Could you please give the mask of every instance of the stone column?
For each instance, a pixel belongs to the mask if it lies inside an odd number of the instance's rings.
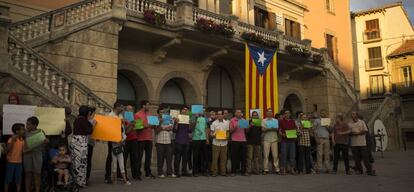
[[[124,0],[116,0],[112,1],[112,13],[115,20],[122,24],[126,21],[127,21],[127,16],[126,1]]]
[[[193,4],[191,0],[178,0],[176,4],[177,8],[177,12],[176,19],[178,24],[181,25],[187,25],[191,26],[194,25],[193,16]]]
[[[9,72],[9,67],[11,63],[10,57],[8,53],[8,29],[11,23],[11,19],[9,17],[9,7],[3,6],[0,5],[0,74],[8,74]]]

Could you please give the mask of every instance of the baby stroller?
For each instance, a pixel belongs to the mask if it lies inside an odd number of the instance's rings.
[[[42,191],[49,192],[77,192],[79,191],[79,187],[76,183],[74,179],[75,178],[72,170],[72,166],[71,164],[68,168],[69,172],[69,184],[65,185],[57,185],[58,177],[57,171],[56,173],[55,170],[54,165],[52,161],[52,160],[57,154],[58,156],[58,150],[56,149],[49,149],[47,170],[49,179],[49,185]]]

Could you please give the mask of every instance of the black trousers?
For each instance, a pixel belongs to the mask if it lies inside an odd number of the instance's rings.
[[[188,162],[187,160],[189,170],[193,170],[193,145],[192,141],[190,141],[188,149],[187,158],[188,156]]]
[[[205,174],[208,168],[207,167],[208,163],[207,154],[207,149],[206,140],[194,140],[192,143],[193,147],[192,152],[193,150],[193,174]]]
[[[188,151],[189,145],[187,144],[181,144],[175,143],[175,150],[174,167],[174,171],[177,176],[181,175],[179,173],[180,163],[181,161],[181,172],[182,174],[186,174],[187,172]]]
[[[152,141],[138,141],[138,173],[139,177],[141,174],[141,170],[142,158],[145,152],[145,161],[144,166],[145,176],[149,176],[152,175],[151,171],[151,167],[152,149]]]
[[[356,147],[352,147],[352,153],[355,163],[356,170],[364,174],[362,166],[361,161],[363,161],[366,169],[367,169],[368,173],[372,173],[372,168],[370,163],[369,160],[367,148],[364,146],[354,146]]]
[[[338,168],[338,163],[340,156],[341,152],[342,153],[342,157],[345,165],[345,170],[348,174],[350,168],[349,165],[349,154],[348,156],[349,150],[349,146],[345,144],[335,144],[334,148],[333,165],[333,170],[336,172]]]
[[[309,146],[299,146],[298,149],[298,170],[299,172],[303,172],[305,166],[306,172],[306,173],[310,173],[311,171],[311,147]]]
[[[133,180],[134,179],[138,179],[136,178],[140,177],[138,167],[138,163],[137,165],[138,159],[138,141],[136,140],[128,140],[125,142],[124,151],[124,162],[125,172],[127,176],[127,161],[129,156],[131,157],[130,164],[131,172]]]
[[[246,173],[246,169],[247,149],[247,144],[246,142],[242,142],[232,141],[231,144],[231,173],[235,174],[238,172],[236,171],[241,171],[241,175],[242,174]]]
[[[167,175],[172,175],[172,148],[171,144],[162,144],[158,143],[156,144],[157,154],[157,167],[158,175],[162,175],[164,172],[163,173],[164,162],[166,162],[167,171]]]
[[[112,144],[113,143],[109,142],[107,144],[108,148],[107,149],[108,152],[106,160],[105,169],[105,180],[109,180],[110,182],[111,178],[112,170],[111,171],[112,155]]]
[[[94,146],[93,145],[89,145],[88,143],[88,147],[87,162],[87,180],[88,182],[90,177],[92,165],[92,159]]]

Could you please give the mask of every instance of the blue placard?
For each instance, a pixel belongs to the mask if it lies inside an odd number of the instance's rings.
[[[159,120],[158,116],[149,116],[147,118],[148,120],[148,124],[151,125],[159,125]]]
[[[203,112],[203,105],[193,105],[192,104],[191,109],[192,114],[202,114]]]
[[[238,119],[238,127],[240,128],[244,128],[242,129],[247,128],[249,127],[249,122],[248,121],[244,119],[240,119],[239,121]]]
[[[275,128],[275,129],[279,128],[279,124],[277,120],[267,120],[266,123],[266,127],[269,128]]]
[[[172,117],[170,115],[164,114],[162,116],[163,123],[161,124],[166,125],[172,124],[171,123],[171,121]]]
[[[127,120],[129,122],[135,121],[134,120],[134,116],[133,112],[127,111],[124,113],[124,117],[126,121]]]

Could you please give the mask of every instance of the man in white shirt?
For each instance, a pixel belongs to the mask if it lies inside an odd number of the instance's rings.
[[[371,165],[369,161],[366,143],[365,135],[368,131],[366,124],[361,120],[358,118],[358,114],[356,112],[352,112],[351,116],[352,120],[349,124],[349,126],[351,130],[351,146],[356,168],[356,173],[359,174],[363,174],[361,160],[363,161],[366,169],[367,169],[368,175],[375,176],[375,173],[373,173]]]
[[[263,145],[264,151],[263,149],[264,155],[264,163],[263,161],[264,170],[263,174],[267,174],[269,171],[269,165],[268,167],[269,159],[269,154],[271,151],[273,159],[272,166],[273,166],[275,170],[274,170],[278,175],[279,171],[279,167],[278,146],[278,129],[276,128],[268,128],[267,126],[267,122],[270,121],[278,121],[277,119],[273,118],[273,113],[272,109],[267,109],[266,114],[266,118],[262,121],[262,125],[264,134]]]
[[[217,114],[217,119],[212,123],[210,128],[211,130],[211,134],[213,138],[212,153],[212,165],[211,169],[212,175],[213,177],[217,176],[218,169],[217,166],[218,159],[220,158],[220,173],[222,176],[226,176],[227,153],[227,149],[229,130],[229,121],[224,119],[223,112],[224,111],[218,111]],[[224,137],[220,137],[224,135],[226,136]]]

